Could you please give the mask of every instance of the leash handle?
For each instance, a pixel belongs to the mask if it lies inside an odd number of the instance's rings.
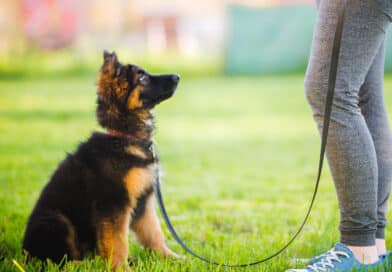
[[[171,233],[173,237],[184,250],[195,257],[209,264],[227,267],[247,267],[263,263],[268,261],[279,255],[289,247],[299,235],[302,231],[308,220],[317,195],[323,166],[324,158],[327,142],[330,121],[335,88],[337,71],[338,69],[338,62],[344,22],[346,7],[346,2],[343,0],[343,5],[339,13],[338,20],[334,37],[332,54],[331,57],[328,85],[328,90],[325,104],[321,146],[320,153],[317,176],[314,190],[310,204],[304,219],[297,231],[285,245],[274,253],[269,256],[257,261],[241,264],[237,264],[219,263],[204,257],[196,253],[185,244],[179,236],[172,224],[165,207],[161,191],[160,184],[159,175],[156,176],[155,189],[156,198],[161,211],[161,213],[170,233]],[[153,151],[154,156],[156,156],[155,145]]]

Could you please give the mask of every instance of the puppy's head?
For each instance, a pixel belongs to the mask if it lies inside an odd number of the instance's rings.
[[[140,126],[140,121],[145,123],[151,116],[150,110],[154,108],[159,103],[171,97],[175,91],[179,81],[179,76],[175,74],[155,75],[151,75],[143,69],[133,64],[124,64],[120,63],[115,53],[110,53],[105,51],[103,55],[103,64],[100,70],[98,78],[98,107],[97,112],[98,120],[102,126],[112,129],[125,130],[132,132],[134,126]]]

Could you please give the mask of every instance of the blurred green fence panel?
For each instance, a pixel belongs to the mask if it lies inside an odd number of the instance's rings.
[[[228,74],[262,74],[277,73],[302,72],[306,69],[312,37],[313,29],[316,17],[316,10],[315,6],[302,5],[270,8],[254,8],[235,5],[231,5],[228,9],[228,14],[229,28],[227,46],[225,58],[225,72]],[[392,32],[391,30],[387,43],[387,47],[386,66],[387,70],[392,71]]]

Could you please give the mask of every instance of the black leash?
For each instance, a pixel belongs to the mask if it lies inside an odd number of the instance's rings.
[[[279,255],[291,245],[301,232],[306,224],[312,210],[318,190],[322,171],[327,140],[333,100],[338,66],[338,61],[342,34],[345,14],[345,1],[344,0],[342,9],[340,10],[333,43],[333,47],[329,74],[328,89],[325,106],[324,115],[321,146],[317,177],[313,194],[310,204],[305,217],[302,223],[297,231],[289,241],[280,249],[271,255],[260,260],[243,264],[231,264],[215,262],[196,253],[186,245],[178,235],[171,222],[165,207],[160,187],[159,173],[157,173],[155,185],[155,190],[156,196],[163,218],[167,225],[168,229],[174,238],[182,247],[186,251],[195,257],[209,264],[228,267],[246,267],[263,263]],[[156,155],[155,146],[153,146],[153,151],[155,157]]]

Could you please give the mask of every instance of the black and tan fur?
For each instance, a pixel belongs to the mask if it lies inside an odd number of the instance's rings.
[[[81,143],[76,152],[70,154],[60,164],[45,187],[28,221],[22,247],[32,256],[43,260],[50,259],[55,262],[60,262],[66,255],[68,260],[80,260],[88,253],[96,253],[111,261],[113,268],[127,269],[128,245],[129,230],[134,231],[139,242],[146,248],[159,252],[165,256],[177,256],[165,246],[164,239],[153,204],[154,166],[158,163],[151,152],[151,135],[153,128],[153,116],[151,110],[157,104],[173,95],[179,80],[178,75],[151,75],[135,65],[123,65],[119,62],[115,53],[109,53],[105,51],[103,63],[98,78],[97,120],[102,127],[118,134],[111,134],[96,132],[85,142]],[[131,140],[123,135],[132,135]]]

